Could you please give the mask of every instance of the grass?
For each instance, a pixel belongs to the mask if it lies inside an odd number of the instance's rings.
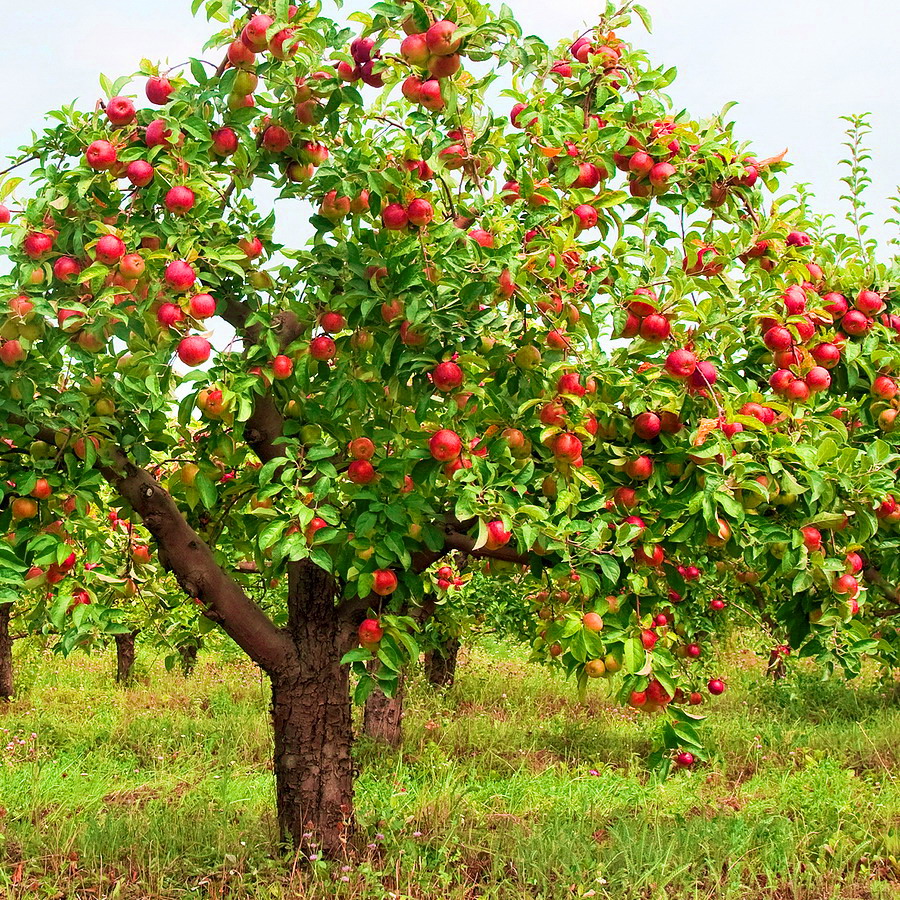
[[[456,687],[442,695],[417,682],[411,686],[403,750],[391,753],[362,740],[358,744],[358,811],[367,844],[360,858],[301,866],[276,854],[266,686],[251,666],[226,654],[207,654],[190,680],[165,672],[160,662],[143,655],[137,686],[117,689],[110,655],[64,660],[31,648],[17,660],[22,697],[0,712],[0,890],[3,900],[50,898],[129,900],[343,898],[374,900],[549,900],[590,897],[606,900],[762,900],[897,899],[900,887],[900,708],[867,683],[852,687],[801,673],[778,685],[767,683],[750,654],[737,652],[729,665],[729,688],[704,729],[716,754],[705,767],[658,783],[644,768],[651,727],[644,716],[611,705],[597,685],[580,704],[570,684],[524,663],[516,649],[486,644],[468,652]]]

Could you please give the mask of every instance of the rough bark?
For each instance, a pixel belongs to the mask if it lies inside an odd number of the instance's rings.
[[[184,677],[186,678],[191,676],[196,666],[197,656],[199,648],[196,644],[185,644],[177,647],[181,662],[181,670]]]
[[[135,644],[136,633],[119,634],[115,635],[116,653],[116,681],[120,684],[127,684],[131,682],[133,674],[133,667],[136,655]]]
[[[272,676],[272,714],[275,742],[275,768],[278,822],[283,839],[295,847],[320,851],[332,858],[342,853],[353,830],[353,803],[352,724],[348,668],[339,662],[352,641],[352,626],[340,619],[335,606],[336,585],[331,576],[307,561],[289,565],[288,628],[298,651],[295,664]]]
[[[0,604],[0,700],[9,701],[14,694],[13,667],[12,654],[13,640],[9,631],[9,625],[12,603]]]
[[[428,652],[425,657],[425,674],[429,683],[437,687],[449,687],[454,683],[460,646],[458,638],[449,638],[441,649],[436,649]]]
[[[363,731],[368,737],[392,747],[398,747],[402,741],[402,722],[404,714],[405,686],[405,675],[400,673],[396,690],[392,697],[387,697],[383,691],[376,687],[366,700],[363,715]]]

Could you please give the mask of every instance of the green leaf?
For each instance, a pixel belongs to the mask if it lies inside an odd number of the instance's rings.
[[[194,486],[198,492],[203,505],[208,509],[212,509],[216,506],[217,500],[217,493],[216,488],[212,481],[203,473],[199,472],[196,476]]]

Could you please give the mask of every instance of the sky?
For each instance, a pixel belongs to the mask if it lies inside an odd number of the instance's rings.
[[[648,49],[659,63],[677,67],[680,75],[669,90],[676,106],[699,118],[719,111],[727,101],[739,102],[731,112],[738,138],[750,140],[761,158],[787,149],[794,166],[786,180],[812,183],[819,209],[845,214],[839,200],[844,114],[872,112],[871,207],[877,224],[889,214],[888,196],[896,192],[900,177],[894,159],[900,139],[900,120],[895,111],[900,91],[900,66],[895,64],[895,36],[900,30],[900,7],[888,0],[857,0],[852,4],[835,0],[643,0],[653,19],[653,34],[632,27],[627,38]],[[197,54],[212,28],[203,17],[191,17],[189,0],[29,0],[4,13],[4,49],[0,57],[0,157],[9,156],[42,122],[43,112],[77,98],[87,107],[100,98],[98,72],[114,77],[135,70],[143,57],[177,64]],[[593,22],[603,3],[581,0],[505,0],[529,33],[537,33],[550,42],[582,31]],[[880,236],[894,238],[894,228],[878,229]],[[364,5],[362,0],[351,0],[344,10]]]

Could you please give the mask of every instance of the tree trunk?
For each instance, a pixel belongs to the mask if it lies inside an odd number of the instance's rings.
[[[196,665],[198,650],[198,646],[192,643],[179,646],[177,649],[181,659],[181,667],[182,673],[185,678],[190,677],[194,670]]]
[[[126,684],[131,681],[133,665],[135,660],[135,641],[136,633],[115,634],[116,654],[116,681],[120,684]]]
[[[393,697],[387,697],[382,690],[376,688],[365,701],[363,719],[363,731],[368,737],[392,747],[398,747],[402,741],[402,722],[404,711],[405,678],[401,672]]]
[[[449,638],[440,650],[433,650],[426,654],[425,661],[425,671],[427,680],[433,685],[439,687],[449,687],[454,683],[460,642],[457,638]]]
[[[333,857],[341,855],[353,829],[353,767],[351,753],[353,737],[348,667],[339,662],[352,641],[353,629],[340,621],[335,608],[336,584],[328,574],[307,561],[289,565],[288,628],[298,650],[297,661],[272,675],[272,714],[275,744],[274,763],[279,827],[283,839],[297,848]]]
[[[13,641],[9,632],[9,625],[12,603],[0,604],[0,700],[8,701],[13,698],[14,692],[12,654]]]

